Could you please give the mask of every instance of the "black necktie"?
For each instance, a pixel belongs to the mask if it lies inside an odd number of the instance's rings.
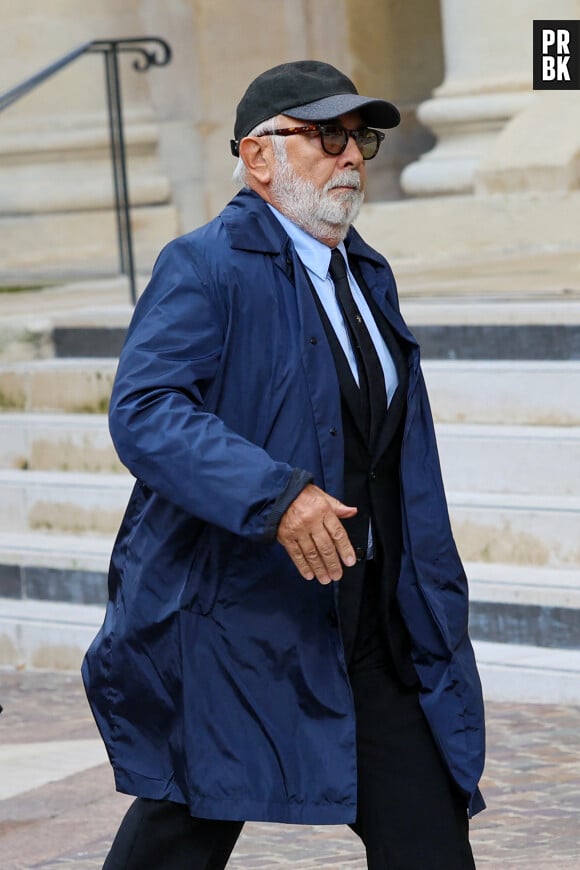
[[[337,249],[332,249],[329,271],[335,287],[336,296],[344,318],[357,362],[362,403],[367,408],[368,418],[369,444],[373,444],[383,422],[387,407],[387,397],[383,370],[376,349],[360,312],[353,298],[348,280],[344,258]]]

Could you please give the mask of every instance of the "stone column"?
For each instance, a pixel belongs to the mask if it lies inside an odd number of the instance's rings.
[[[237,163],[230,153],[229,141],[232,137],[236,106],[247,86],[258,74],[280,63],[307,58],[318,58],[340,66],[344,56],[345,0],[245,0],[244,4],[236,0],[189,0],[192,10],[194,26],[191,49],[194,66],[195,89],[190,93],[204,160],[199,169],[203,186],[203,207],[207,218],[213,217],[237,191],[230,178]]]
[[[419,119],[434,131],[438,141],[434,149],[406,168],[402,176],[402,186],[407,193],[414,195],[473,193],[477,169],[505,125],[533,102],[532,71],[533,20],[547,17],[546,3],[542,0],[497,0],[467,3],[463,0],[441,0],[446,73],[442,85],[434,91],[433,97],[419,107]],[[562,19],[578,17],[578,0],[562,0],[558,3],[557,16]]]
[[[400,175],[403,168],[434,145],[434,137],[417,119],[417,108],[443,79],[443,60],[439,0],[360,0],[347,0],[347,49],[342,64],[352,77],[361,93],[383,97],[393,101],[401,112],[401,125],[393,131],[389,131],[377,157],[367,164],[368,180],[366,202],[401,199]]]

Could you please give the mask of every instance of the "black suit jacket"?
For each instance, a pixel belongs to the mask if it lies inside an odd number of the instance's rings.
[[[408,685],[416,683],[416,675],[411,662],[409,637],[401,617],[396,598],[402,543],[399,470],[401,444],[405,421],[408,378],[407,358],[388,322],[373,302],[355,262],[350,265],[389,350],[397,370],[398,386],[389,403],[382,427],[374,443],[369,445],[362,424],[363,414],[360,392],[338,339],[314,288],[313,293],[334,359],[341,391],[343,428],[345,448],[343,497],[346,504],[358,506],[358,513],[354,518],[343,521],[357,555],[357,565],[346,569],[339,587],[341,630],[347,663],[352,660],[365,587],[366,561],[369,521],[373,531],[373,555],[380,578],[379,611],[375,616],[377,629],[382,633],[389,655],[401,680]],[[364,616],[374,618],[367,607]]]

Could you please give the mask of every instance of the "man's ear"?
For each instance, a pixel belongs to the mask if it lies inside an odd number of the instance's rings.
[[[273,167],[273,153],[270,145],[264,137],[255,137],[249,136],[241,140],[239,147],[240,156],[245,164],[248,173],[259,185],[267,185],[271,182]]]

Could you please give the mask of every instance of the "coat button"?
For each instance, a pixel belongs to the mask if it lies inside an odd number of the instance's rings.
[[[356,548],[355,551],[356,558],[359,563],[365,560],[366,558],[366,550],[362,548]]]
[[[309,338],[309,342],[311,345],[315,345],[318,343],[318,339],[314,336],[313,336]]]
[[[329,624],[333,627],[337,627],[338,623],[337,614],[333,611],[329,611],[327,615],[327,620]]]
[[[336,436],[337,434],[337,429],[334,427],[332,427],[329,431],[331,436]]]
[[[371,470],[369,474],[369,477],[371,481],[374,481],[376,478],[376,472],[373,470]]]

